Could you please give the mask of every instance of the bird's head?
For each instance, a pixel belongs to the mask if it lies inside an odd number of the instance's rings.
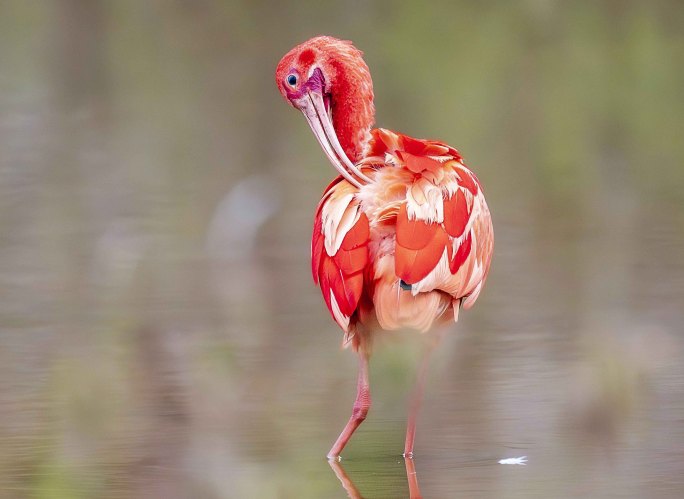
[[[374,120],[373,89],[369,70],[362,57],[362,53],[349,42],[326,36],[321,36],[310,39],[290,50],[279,62],[276,72],[276,83],[281,94],[291,105],[303,112],[313,132],[333,165],[346,177],[345,173],[355,172],[350,166],[362,158]]]

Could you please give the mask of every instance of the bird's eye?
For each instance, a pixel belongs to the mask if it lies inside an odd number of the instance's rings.
[[[297,76],[293,74],[292,74],[287,77],[287,82],[290,86],[294,87],[296,85],[297,81]]]

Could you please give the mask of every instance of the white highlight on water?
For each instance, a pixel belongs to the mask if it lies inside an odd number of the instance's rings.
[[[522,457],[517,457],[502,459],[498,461],[499,464],[510,465],[523,465],[523,466],[527,464],[527,456],[520,456]]]

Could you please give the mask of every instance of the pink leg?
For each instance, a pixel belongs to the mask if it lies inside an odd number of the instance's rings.
[[[336,441],[327,455],[328,459],[338,459],[340,454],[354,432],[365,419],[371,404],[368,373],[368,358],[365,353],[359,352],[359,366],[357,388],[357,396],[353,408],[352,415]]]
[[[434,344],[427,347],[420,365],[416,384],[412,393],[409,408],[404,454],[402,455],[406,458],[412,458],[414,443],[417,417],[422,401],[425,382],[429,365],[429,360]]]

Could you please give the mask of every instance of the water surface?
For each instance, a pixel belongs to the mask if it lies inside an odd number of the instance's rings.
[[[0,396],[0,496],[11,498],[263,498],[408,497],[410,479],[426,498],[579,497],[675,498],[684,496],[684,165],[680,3],[633,4],[504,3],[487,7],[464,2],[419,8],[411,2],[291,6],[259,2],[5,2],[0,9]],[[406,405],[419,355],[412,341],[391,341],[377,348],[371,362],[372,409],[335,469],[324,456],[349,416],[355,392],[356,364],[353,353],[340,350],[341,338],[309,276],[309,229],[318,197],[333,174],[300,116],[280,101],[271,76],[280,55],[303,38],[325,32],[353,38],[366,53],[375,79],[379,124],[422,137],[439,137],[458,147],[483,183],[494,219],[497,246],[490,278],[474,309],[462,315],[434,356],[417,433],[415,475],[402,458]],[[500,459],[527,456],[526,466],[497,464]]]

